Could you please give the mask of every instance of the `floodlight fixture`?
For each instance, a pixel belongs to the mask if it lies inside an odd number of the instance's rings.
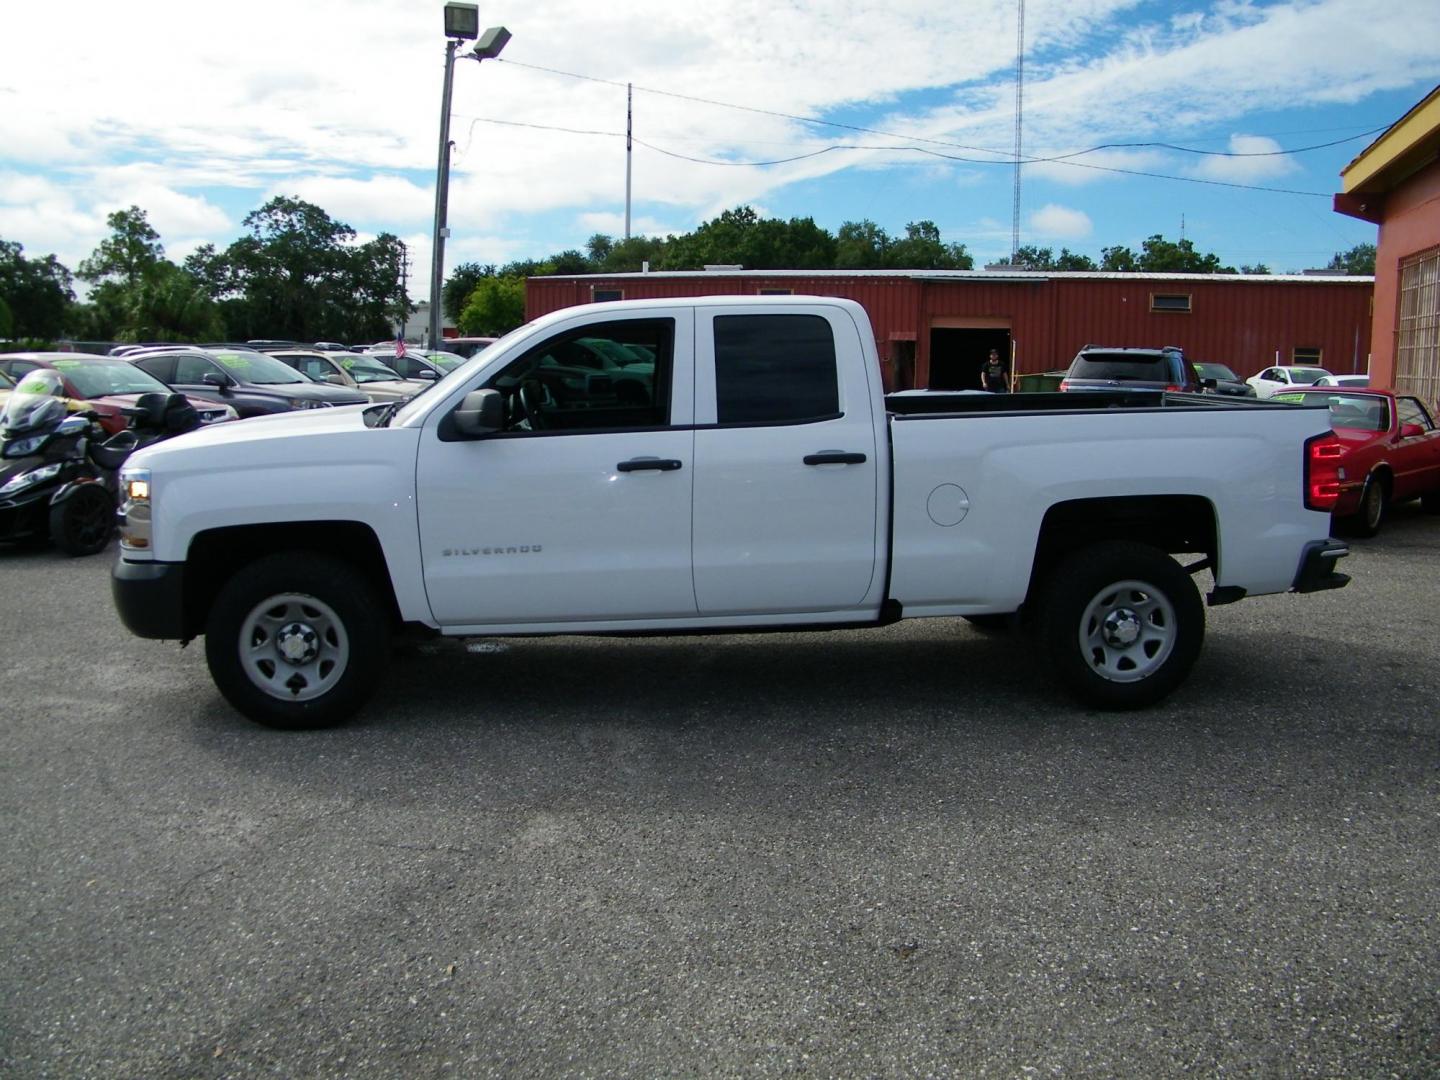
[[[445,35],[449,38],[473,40],[478,36],[478,6],[473,4],[459,3],[447,3],[444,7]]]
[[[497,58],[500,53],[511,38],[510,32],[503,25],[487,28],[480,37],[472,51],[472,55],[478,60],[491,59]]]

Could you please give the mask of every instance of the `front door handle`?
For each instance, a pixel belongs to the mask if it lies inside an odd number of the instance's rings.
[[[619,462],[616,467],[619,472],[652,471],[674,471],[682,468],[682,462],[675,459],[666,459],[645,457]]]
[[[867,458],[866,454],[858,452],[827,451],[806,455],[802,460],[807,466],[814,465],[843,464],[858,464],[866,462]]]

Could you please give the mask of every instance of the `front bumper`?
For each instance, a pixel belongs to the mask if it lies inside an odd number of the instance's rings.
[[[138,637],[188,641],[185,623],[184,590],[184,563],[151,562],[133,562],[120,558],[112,570],[112,594],[117,611],[124,625]]]
[[[1306,593],[1341,588],[1348,584],[1351,579],[1349,575],[1336,572],[1334,568],[1338,559],[1349,555],[1349,547],[1344,543],[1334,539],[1311,541],[1305,547],[1292,588],[1295,592]]]

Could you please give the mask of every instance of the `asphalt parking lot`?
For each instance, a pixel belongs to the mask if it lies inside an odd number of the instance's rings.
[[[912,622],[874,632],[679,639],[584,639],[424,645],[397,660],[385,691],[355,724],[329,731],[286,735],[250,725],[212,689],[201,650],[130,638],[109,606],[109,554],[74,562],[50,551],[0,550],[0,610],[9,664],[0,737],[0,1074],[21,1077],[292,1077],[809,1075],[824,1076],[1433,1076],[1440,1072],[1440,521],[1408,506],[1343,565],[1356,579],[1339,593],[1261,598],[1209,612],[1209,642],[1189,683],[1158,709],[1116,716],[1075,708],[1045,681],[1022,639],[985,637],[958,621]]]

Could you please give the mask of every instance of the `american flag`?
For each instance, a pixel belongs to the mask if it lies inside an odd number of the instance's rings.
[[[404,358],[406,354],[406,345],[402,335],[397,335],[395,349],[397,358]]]

